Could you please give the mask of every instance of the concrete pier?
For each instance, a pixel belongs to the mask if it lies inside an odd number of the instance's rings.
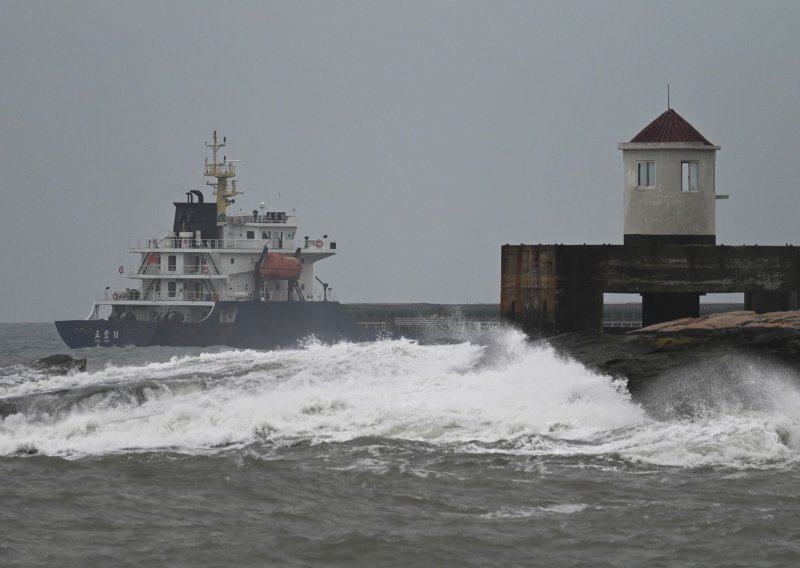
[[[699,315],[699,296],[708,293],[744,293],[745,308],[761,313],[800,308],[800,246],[728,246],[678,245],[641,246],[623,245],[521,245],[502,246],[501,287],[501,312],[504,318],[520,326],[531,335],[549,335],[566,332],[600,333],[602,329],[603,293],[637,293],[642,295],[642,325]]]

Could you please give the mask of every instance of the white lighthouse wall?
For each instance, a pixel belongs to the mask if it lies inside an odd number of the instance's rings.
[[[625,144],[623,150],[625,178],[624,187],[624,235],[716,235],[715,218],[715,151],[718,147],[689,145],[681,147],[675,144],[648,144],[646,149],[643,145]],[[698,191],[682,191],[682,162],[698,162]],[[638,162],[655,162],[655,187],[638,187]]]

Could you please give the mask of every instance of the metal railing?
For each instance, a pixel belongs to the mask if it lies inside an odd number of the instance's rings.
[[[96,297],[96,301],[115,301],[156,302],[161,301],[168,302],[172,301],[195,302],[230,301],[265,301],[269,299],[261,292],[222,292],[192,291],[184,290],[179,292],[159,291],[149,291],[145,296],[139,289],[129,289],[121,291],[113,291],[109,290],[99,293]],[[322,301],[317,298],[311,299],[307,297],[306,301]]]
[[[294,250],[294,239],[280,238],[260,239],[202,239],[171,237],[160,239],[136,239],[129,241],[128,250],[149,250],[153,251],[185,249],[196,250],[210,250],[208,251],[231,249],[261,250],[265,244],[271,249]]]
[[[603,328],[616,328],[637,329],[642,327],[641,321],[630,320],[622,321],[614,320],[616,321],[603,321]]]
[[[150,291],[145,295],[139,290],[128,289],[123,291],[105,291],[98,295],[97,301],[138,301],[145,302],[168,301],[200,301],[204,302],[217,301],[221,299],[233,299],[226,294],[189,291],[174,292],[164,291]]]
[[[235,215],[219,214],[216,219],[220,222],[229,222],[238,225],[243,225],[248,223],[265,224],[286,224],[292,216],[289,216],[282,212],[278,213],[274,212],[267,212],[254,215]]]
[[[205,175],[207,176],[224,177],[235,176],[236,169],[234,163],[223,162],[218,163],[210,163],[205,165]]]
[[[449,327],[455,325],[463,325],[468,328],[480,330],[483,329],[492,329],[501,327],[502,322],[493,320],[463,320],[459,318],[445,317],[427,317],[422,316],[418,317],[398,317],[394,318],[393,323],[397,328],[408,327]]]
[[[180,270],[175,266],[166,265],[162,262],[160,263],[144,264],[140,266],[132,266],[128,267],[128,274],[162,276],[180,276],[189,275],[208,276],[208,277],[221,274],[210,264],[190,265],[183,265]]]

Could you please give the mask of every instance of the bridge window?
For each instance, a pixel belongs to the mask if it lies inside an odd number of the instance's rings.
[[[247,231],[246,234],[246,238],[251,240],[255,238],[255,232],[253,231]]]
[[[698,181],[699,177],[698,170],[699,172],[699,166],[698,162],[682,162],[681,165],[682,192],[699,191],[699,185]]]
[[[637,184],[638,187],[655,187],[656,178],[655,169],[655,162],[650,161],[648,162],[638,162],[637,165],[638,169]]]
[[[176,271],[176,256],[174,255],[169,255],[168,258],[168,271]]]
[[[176,295],[176,282],[172,281],[168,283],[168,296],[171,297],[175,297]]]

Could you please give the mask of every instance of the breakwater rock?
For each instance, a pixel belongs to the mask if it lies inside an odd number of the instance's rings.
[[[27,367],[34,370],[54,374],[63,375],[73,371],[80,372],[86,372],[87,358],[74,358],[69,355],[63,354],[56,354],[37,359],[26,363]]]
[[[548,340],[559,353],[577,360],[588,367],[626,380],[631,394],[635,397],[645,391],[657,379],[697,374],[699,370],[707,374],[736,366],[741,367],[743,361],[763,363],[800,373],[800,311],[775,312],[763,314],[747,311],[711,314],[698,318],[687,318],[654,325],[622,335],[607,334],[594,336],[566,334],[553,337]]]

